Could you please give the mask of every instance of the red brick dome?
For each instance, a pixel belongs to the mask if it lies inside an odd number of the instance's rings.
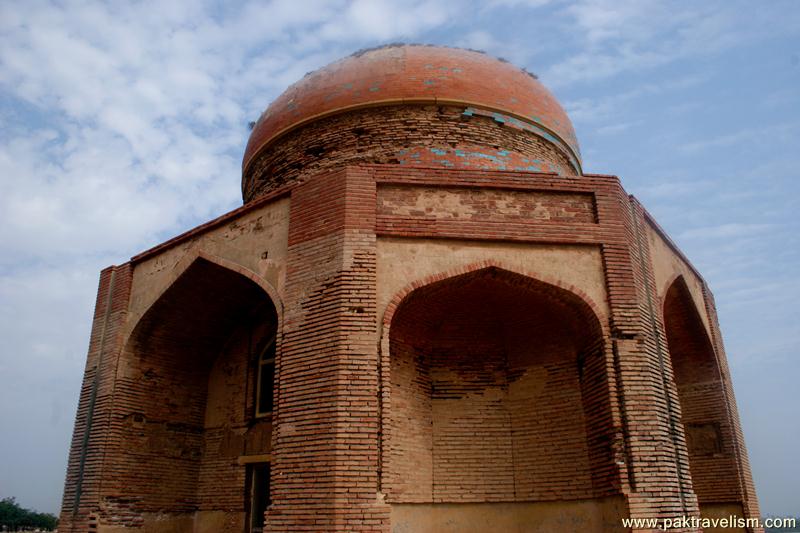
[[[354,54],[309,74],[291,86],[270,105],[258,120],[248,141],[243,160],[245,174],[259,152],[285,133],[315,120],[355,109],[376,106],[415,104],[461,105],[483,114],[491,113],[497,121],[534,132],[556,146],[571,161],[575,171],[580,173],[580,152],[572,124],[563,109],[551,93],[532,75],[506,62],[479,52],[462,49],[422,45],[398,45],[378,48]]]

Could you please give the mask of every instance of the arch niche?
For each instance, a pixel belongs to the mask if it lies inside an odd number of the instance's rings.
[[[693,488],[699,501],[701,514],[708,516],[736,514],[742,516],[739,492],[739,476],[728,401],[720,367],[709,335],[683,276],[678,276],[669,286],[663,299],[663,318],[675,385],[677,389],[689,458],[689,464]]]
[[[572,291],[494,265],[420,286],[403,297],[393,314],[384,320],[390,357],[383,357],[383,490],[392,508],[393,524],[421,531],[485,531],[524,527],[527,532],[560,528],[556,514],[569,510],[576,524],[601,529],[601,523],[613,524],[624,512],[618,500],[597,503],[604,497],[616,494],[617,479],[613,456],[614,440],[609,391],[609,368],[601,323],[589,303]]]
[[[278,339],[280,306],[268,294],[274,291],[251,271],[208,256],[195,257],[144,314],[131,333],[122,356],[123,368],[119,373],[115,417],[118,432],[117,455],[108,467],[127,473],[124,486],[111,488],[118,506],[133,507],[138,514],[158,513],[159,527],[171,527],[170,531],[191,531],[198,527],[218,531],[243,531],[248,517],[254,515],[249,502],[251,463],[269,461],[272,424],[271,416],[256,412],[256,392],[260,354]],[[135,413],[125,409],[135,405]]]

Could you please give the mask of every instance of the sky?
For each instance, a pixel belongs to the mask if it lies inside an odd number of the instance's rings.
[[[120,2],[0,0],[0,498],[13,496],[25,507],[58,512],[100,270],[240,205],[241,159],[249,132],[248,126],[281,91],[306,73],[358,49],[398,40],[477,48],[535,72],[562,103],[573,122],[582,148],[584,172],[619,175],[627,191],[639,198],[703,274],[714,292],[762,513],[799,516],[800,374],[800,169],[800,2],[794,0],[746,1],[562,0],[287,0],[238,2],[185,0]]]

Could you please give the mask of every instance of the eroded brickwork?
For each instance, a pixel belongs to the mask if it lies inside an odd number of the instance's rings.
[[[740,496],[737,500],[741,503],[746,517],[760,517],[759,505],[751,472],[748,455],[740,422],[727,359],[719,328],[719,324],[713,296],[705,283],[703,283],[703,293],[706,311],[709,319],[712,343],[714,347],[721,377],[726,404],[732,432],[729,439],[733,442],[733,451],[737,464],[737,470],[739,482]]]
[[[278,323],[271,297],[249,279],[200,258],[187,267],[122,339],[131,266],[118,268],[113,288],[108,270],[101,282],[91,354],[103,344],[113,367],[98,384],[94,421],[84,463],[83,496],[74,520],[71,513],[96,358],[91,355],[75,435],[62,519],[66,530],[84,531],[91,517],[101,530],[112,526],[146,528],[157,522],[176,531],[241,531],[246,518],[246,457],[272,462],[270,531],[388,531],[393,517],[405,524],[438,523],[459,502],[467,516],[513,514],[522,523],[538,513],[556,520],[546,501],[580,515],[590,509],[609,527],[621,516],[672,516],[740,507],[750,516],[757,509],[728,384],[714,328],[709,341],[704,324],[716,324],[713,314],[691,322],[693,298],[659,300],[644,227],[650,222],[641,207],[626,196],[615,178],[367,164],[317,176],[288,189],[290,206],[286,280],[279,295],[285,318],[280,329],[274,414],[270,420],[253,419],[253,341],[268,336]],[[386,308],[377,304],[376,243],[380,239],[409,242],[469,239],[472,247],[506,241],[524,251],[525,246],[601,251],[604,304],[599,308],[581,289],[537,273],[504,273],[503,265],[466,266],[454,261],[455,271],[418,281]],[[397,316],[382,325],[391,338],[379,354],[380,316]],[[199,245],[211,226],[182,238]],[[576,311],[576,301],[592,311]],[[697,373],[707,367],[708,381]]]
[[[216,531],[241,531],[244,510],[244,466],[236,461],[242,455],[267,454],[270,450],[270,420],[254,419],[251,400],[254,381],[252,360],[253,340],[274,334],[277,323],[274,309],[259,287],[250,281],[202,260],[190,267],[140,321],[123,350],[117,343],[111,366],[114,377],[102,446],[102,481],[93,493],[95,519],[100,526],[153,527],[152,518],[162,522],[162,526],[180,529],[191,526],[196,511],[212,510],[231,513],[229,525]],[[76,532],[86,526],[75,520]]]
[[[758,509],[712,296],[702,278],[616,177],[580,174],[579,151],[567,117],[549,93],[527,74],[475,53],[390,47],[379,53],[366,52],[308,77],[278,99],[255,128],[245,156],[243,193],[246,205],[102,272],[65,487],[60,530],[199,532],[230,533],[250,530],[249,493],[269,493],[265,531],[526,531],[619,531],[622,517],[653,518],[723,514],[731,510],[757,517]],[[257,357],[271,338],[276,338],[273,412],[256,417]],[[503,92],[463,76],[465,67],[500,76]],[[255,466],[270,463],[270,481],[249,486]]]
[[[464,116],[465,107],[404,105],[379,107],[348,112],[319,120],[288,133],[277,143],[266,148],[250,166],[243,180],[243,195],[247,203],[265,193],[323,171],[360,163],[439,166],[453,168],[525,170],[535,172],[553,172],[565,175],[574,173],[569,159],[553,144],[540,136],[484,116]]]
[[[588,317],[570,313],[559,300],[551,300],[533,289],[503,282],[508,275],[489,269],[449,280],[412,294],[392,322],[391,424],[384,467],[387,480],[385,487],[390,502],[479,502],[573,500],[591,498],[604,487],[593,487],[587,430],[589,423],[584,413],[584,386],[604,375],[584,376],[585,360],[602,356],[599,326]],[[590,416],[603,415],[596,410]]]
[[[102,465],[109,431],[109,420],[113,405],[113,395],[118,354],[122,340],[121,334],[127,313],[131,286],[131,264],[126,264],[107,268],[101,273],[84,376],[70,451],[59,525],[61,531],[85,531],[95,518],[101,499],[101,487],[106,478]]]
[[[630,471],[636,490],[631,496],[631,515],[636,516],[666,516],[698,515],[699,511],[696,497],[693,491],[684,434],[681,426],[679,401],[673,378],[667,345],[657,299],[649,248],[646,244],[643,207],[619,188],[620,212],[627,241],[629,260],[628,269],[633,281],[633,294],[637,312],[631,315],[631,323],[618,333],[616,343],[622,382],[626,401],[631,455]]]
[[[498,222],[518,222],[547,221],[596,223],[596,213],[593,194],[551,193],[536,191],[521,191],[485,188],[458,188],[440,187],[427,189],[416,187],[386,184],[378,189],[378,216],[419,217],[434,220],[438,219],[461,220],[478,220]]]
[[[712,346],[684,282],[679,278],[667,292],[664,304],[664,319],[669,351],[680,402],[681,420],[684,426],[690,463],[690,470],[694,488],[700,504],[722,502],[736,502],[739,498],[738,482],[720,482],[720,480],[738,480],[733,443],[731,439],[732,429],[729,420],[720,372]]]
[[[292,191],[284,341],[278,364],[278,386],[272,481],[272,506],[266,516],[270,531],[388,531],[388,507],[383,504],[378,491],[378,436],[379,432],[375,302],[375,248],[374,221],[375,187],[364,171],[350,169],[321,176]]]
[[[359,52],[316,71],[309,73],[279,96],[261,116],[255,125],[245,150],[243,164],[246,171],[262,149],[275,142],[282,134],[299,126],[343,111],[380,105],[421,104],[468,106],[468,113],[492,117],[501,122],[532,131],[558,145],[573,158],[579,158],[579,147],[571,122],[553,96],[533,75],[485,54],[471,50],[419,45],[400,46],[391,45]],[[573,159],[574,169],[579,172],[580,166],[578,159]]]

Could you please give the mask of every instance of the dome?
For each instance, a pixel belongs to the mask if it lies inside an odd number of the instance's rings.
[[[474,113],[492,117],[498,122],[531,132],[555,146],[565,159],[572,174],[581,172],[579,147],[571,122],[554,96],[531,74],[503,60],[472,50],[424,45],[390,45],[356,53],[308,74],[285,91],[265,110],[253,128],[243,157],[243,177],[247,176],[250,168],[263,152],[285,135],[313,122],[340,114],[382,106],[433,105],[461,106],[467,116]]]

